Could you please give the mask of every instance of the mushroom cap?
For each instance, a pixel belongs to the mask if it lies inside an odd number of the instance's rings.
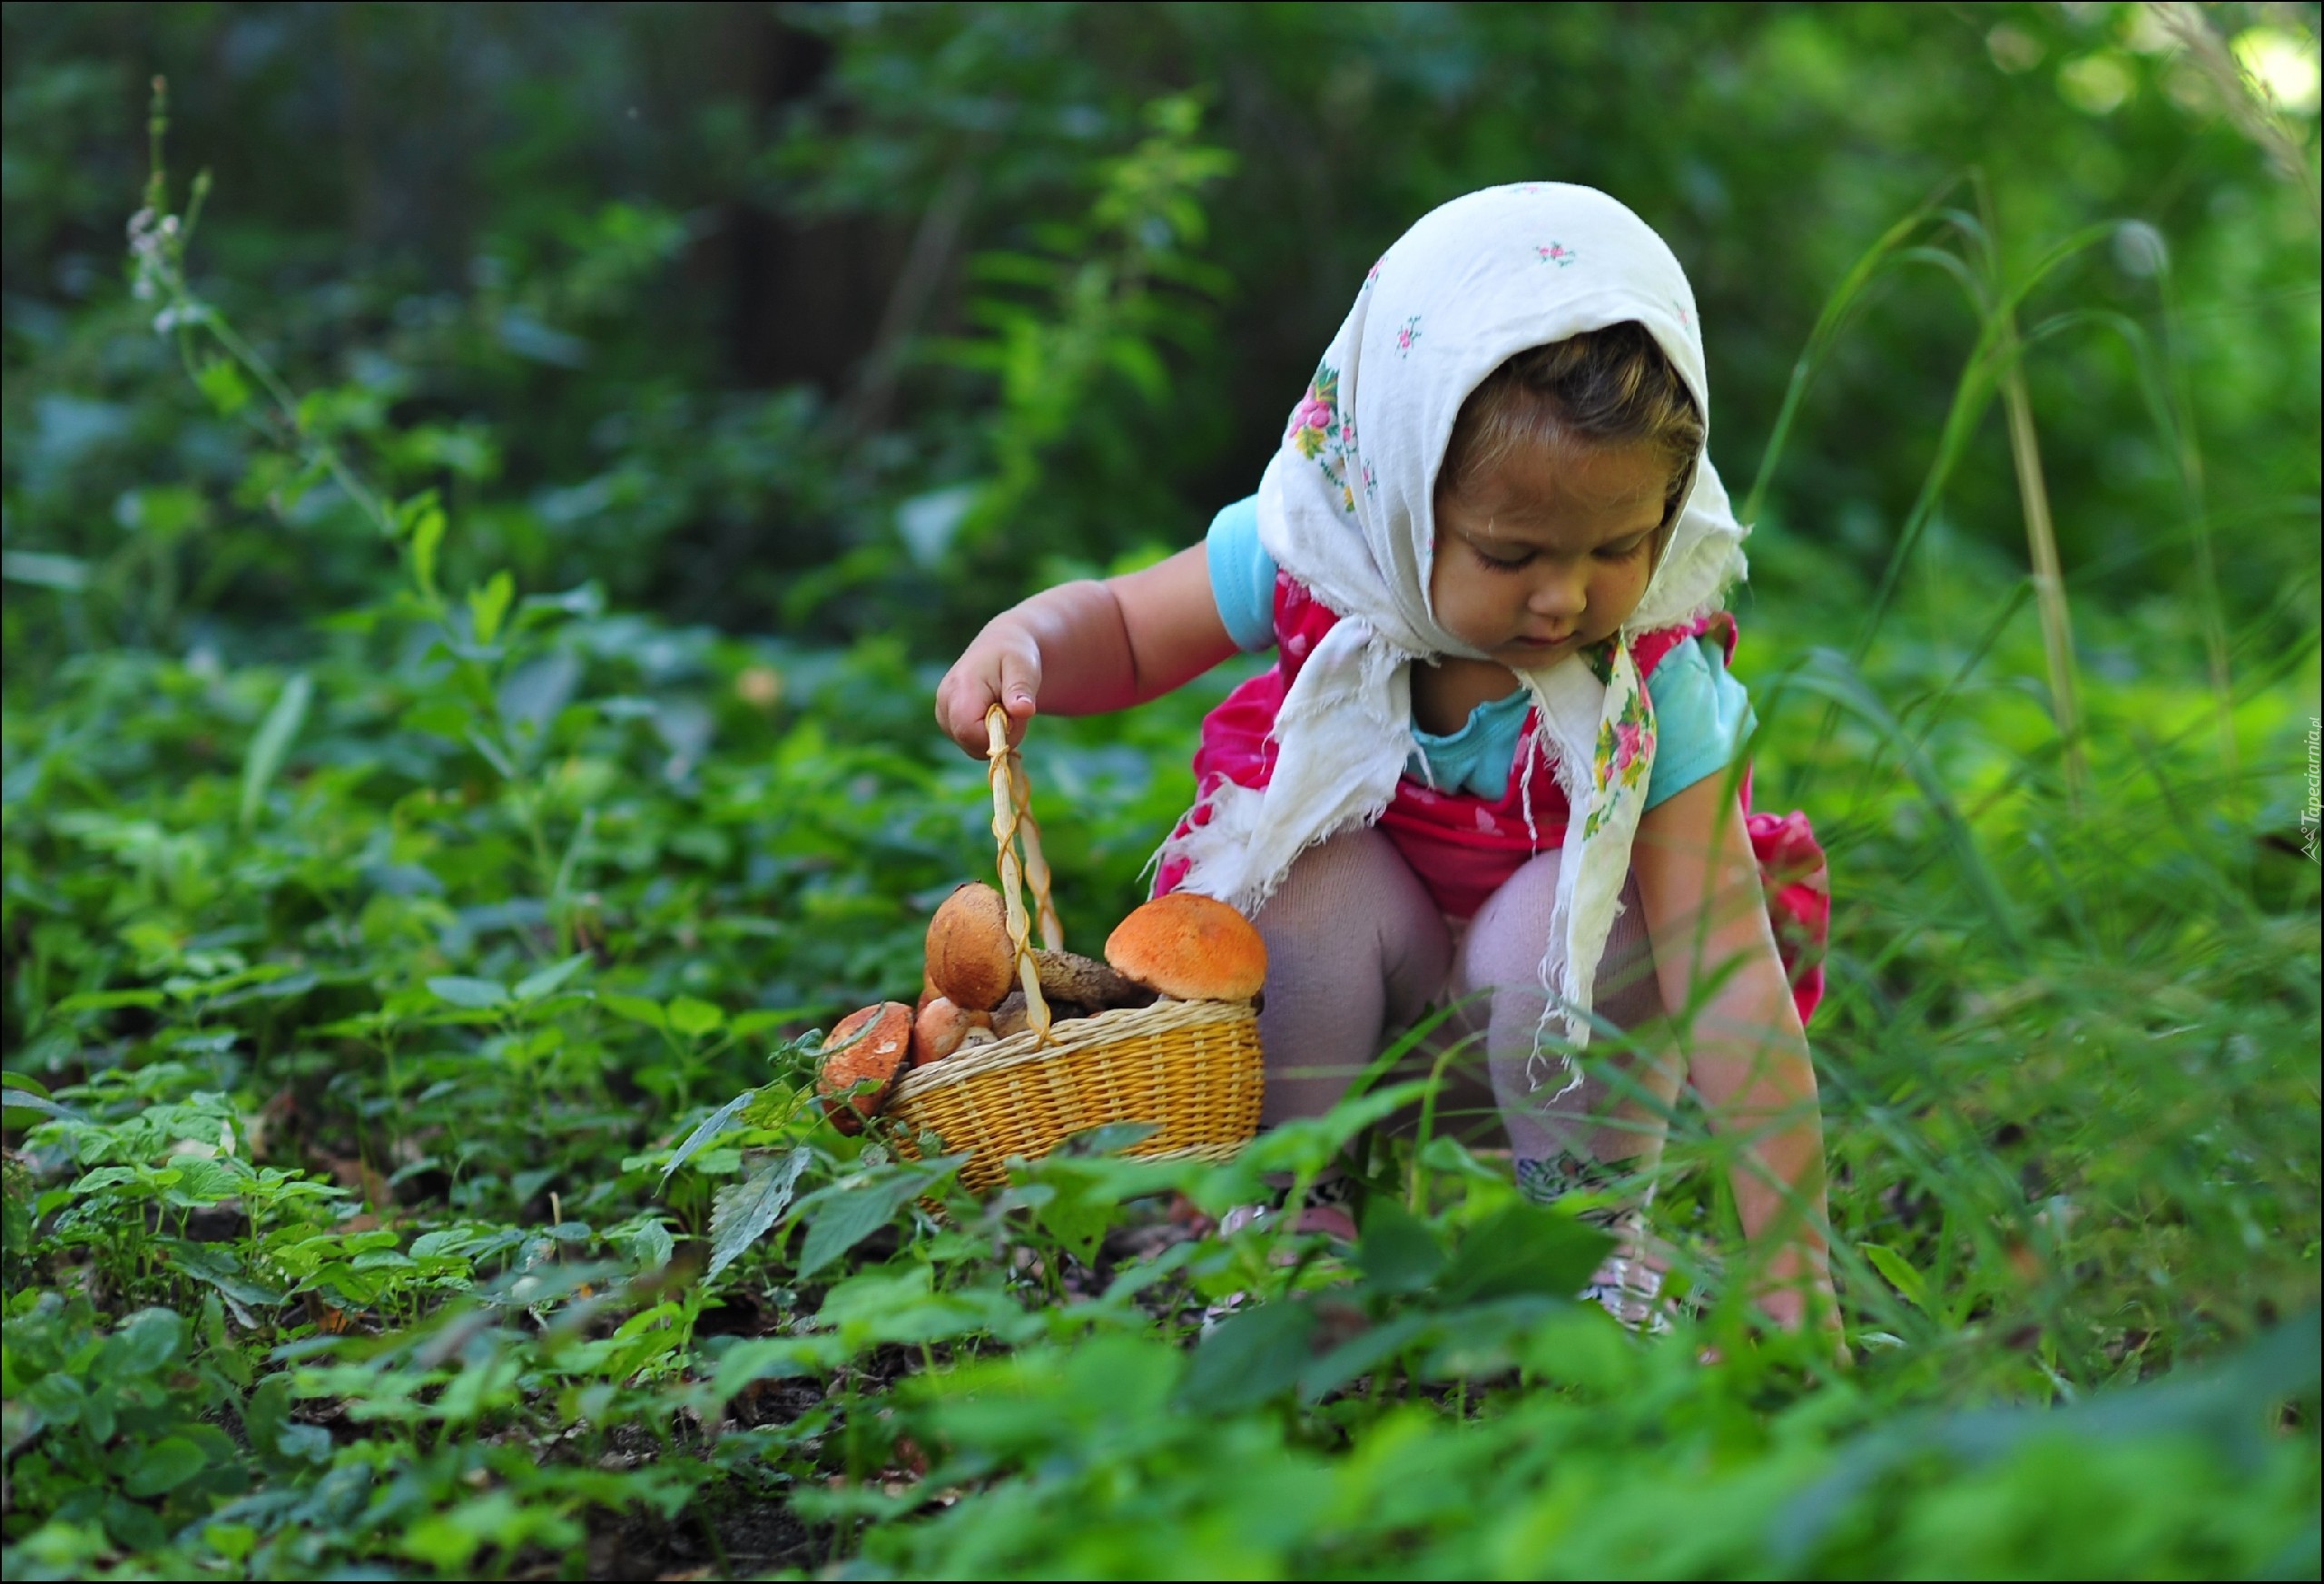
[[[826,1113],[842,1133],[859,1132],[863,1120],[876,1114],[907,1060],[913,1026],[912,1008],[903,1002],[886,1002],[852,1013],[833,1028],[824,1043],[827,1054],[818,1072],[816,1086]],[[873,1086],[861,1093],[850,1094],[858,1085],[868,1083]]]
[[[960,1008],[988,1011],[1006,995],[1015,981],[1015,950],[1008,931],[1006,908],[999,890],[988,885],[971,881],[960,887],[940,906],[931,920],[927,939],[926,975],[939,993]]]
[[[1135,910],[1109,936],[1105,950],[1108,962],[1122,974],[1172,998],[1188,1000],[1246,1000],[1257,996],[1265,983],[1267,963],[1265,944],[1256,929],[1234,908],[1209,897],[1181,891],[1160,897]]]
[[[949,999],[939,996],[923,1006],[915,1020],[911,1047],[911,1066],[916,1068],[944,1058],[958,1050],[971,1033],[980,1029],[990,1034],[994,1020],[990,1013],[961,1008]]]

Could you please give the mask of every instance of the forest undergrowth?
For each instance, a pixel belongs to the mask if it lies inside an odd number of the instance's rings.
[[[2229,633],[2201,597],[2108,609],[1947,534],[1938,505],[1963,433],[2012,402],[2023,283],[1990,291],[1928,489],[1876,586],[1762,533],[1738,666],[1758,703],[1758,802],[1811,812],[1836,874],[1829,998],[1811,1028],[1829,1146],[1834,1257],[1854,1366],[1753,1323],[1724,1176],[1736,1144],[1680,1112],[1656,1211],[1691,1300],[1668,1335],[1635,1336],[1571,1297],[1599,1254],[1581,1221],[1524,1204],[1492,1156],[1378,1136],[1401,1087],[1269,1134],[1229,1166],[1139,1161],[1121,1132],[1087,1137],[977,1200],[931,1163],[832,1130],[804,1092],[820,1027],[919,985],[924,920],[950,886],[991,868],[983,773],[932,729],[930,667],[896,635],[822,648],[680,626],[460,562],[461,509],[421,477],[451,442],[352,385],[292,391],[184,275],[196,219],[157,180],[135,230],[138,334],[182,360],[189,410],[250,437],[237,504],[274,513],[289,543],[323,509],[368,526],[391,581],[305,626],[297,654],[271,663],[144,642],[71,643],[18,675],[24,635],[116,631],[166,597],[155,560],[105,579],[12,550],[5,747],[6,1572],[14,1577],[618,1576],[837,1570],[841,1576],[2314,1576],[2318,1558],[2319,871],[2299,843],[2316,664],[2314,616]],[[1123,718],[1037,723],[1027,750],[1069,935],[1087,950],[1138,896],[1138,870],[1192,792],[1186,758],[1217,677]],[[1226,1237],[1216,1216],[1348,1151],[1376,1183],[1352,1250],[1262,1224]],[[1866,257],[1873,274],[1942,241],[1976,275],[1978,220],[1935,205]],[[2044,621],[2069,605],[2083,670],[2066,733]],[[175,485],[133,495],[162,545],[212,508]],[[1233,1292],[1256,1300],[1206,1332],[1204,1309]]]

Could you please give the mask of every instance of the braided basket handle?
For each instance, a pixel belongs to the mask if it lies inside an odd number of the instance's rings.
[[[987,713],[989,774],[993,802],[992,828],[998,849],[998,871],[1017,973],[1026,999],[1029,1024],[1040,1044],[1049,1041],[1052,1015],[1040,989],[1030,940],[1032,925],[1019,887],[1029,887],[1038,912],[1042,946],[1052,951],[1063,949],[1063,930],[1052,900],[1050,872],[1040,846],[1039,828],[1031,812],[1029,785],[1019,753],[1008,743],[1009,717],[1004,706],[995,703]],[[1018,850],[1022,845],[1021,878]]]

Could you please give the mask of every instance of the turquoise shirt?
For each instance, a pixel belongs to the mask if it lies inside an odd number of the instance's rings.
[[[1644,807],[1651,809],[1690,785],[1723,772],[1758,724],[1745,688],[1727,673],[1723,648],[1713,635],[1674,648],[1654,670],[1649,683],[1658,727],[1658,742]],[[1499,800],[1506,794],[1531,698],[1522,689],[1477,706],[1459,731],[1443,736],[1413,728],[1418,750],[1406,773],[1443,789]],[[1274,646],[1274,598],[1278,568],[1259,542],[1256,496],[1228,506],[1216,516],[1205,540],[1213,595],[1228,634],[1246,653]]]

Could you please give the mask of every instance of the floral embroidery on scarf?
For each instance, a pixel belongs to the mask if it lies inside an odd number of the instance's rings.
[[[1353,418],[1343,419],[1336,404],[1340,372],[1326,363],[1319,363],[1311,385],[1291,417],[1285,438],[1301,455],[1315,462],[1326,479],[1340,489],[1343,510],[1353,515],[1355,498],[1348,479],[1346,458],[1355,433]]]
[[[1554,263],[1561,268],[1569,267],[1577,261],[1578,255],[1574,251],[1565,247],[1561,242],[1553,241],[1546,245],[1537,245],[1534,249],[1540,261],[1545,263]]]
[[[1644,782],[1652,760],[1656,739],[1655,723],[1643,687],[1632,688],[1618,714],[1602,723],[1593,755],[1592,778],[1598,792],[1584,827],[1584,839],[1596,834],[1607,820],[1613,803],[1615,788],[1631,788]]]
[[[1396,333],[1395,341],[1400,357],[1408,356],[1414,343],[1422,338],[1420,316],[1415,315],[1408,319]]]
[[[1329,443],[1337,415],[1336,405],[1338,372],[1326,362],[1319,365],[1307,392],[1294,410],[1285,436],[1304,456],[1313,460],[1318,457]]]

